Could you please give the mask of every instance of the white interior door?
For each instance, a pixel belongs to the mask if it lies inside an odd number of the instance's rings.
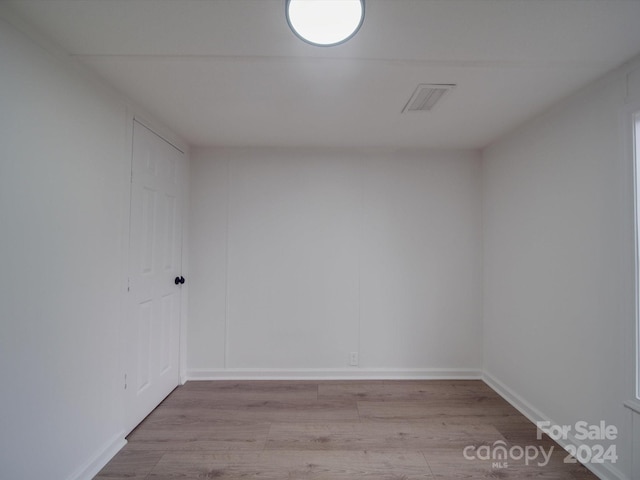
[[[133,430],[179,383],[179,364],[181,284],[177,283],[181,276],[182,233],[181,210],[181,191],[185,160],[183,153],[141,124],[134,121],[132,170],[129,281],[129,303],[126,333],[126,370],[125,403],[127,431]]]

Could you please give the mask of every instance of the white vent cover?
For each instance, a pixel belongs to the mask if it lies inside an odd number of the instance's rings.
[[[431,111],[440,100],[451,90],[456,86],[453,84],[419,84],[411,98],[402,111],[402,113],[408,112],[427,111]]]

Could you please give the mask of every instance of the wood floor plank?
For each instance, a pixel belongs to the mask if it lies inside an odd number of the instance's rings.
[[[505,422],[513,421],[520,422],[523,416],[504,400],[483,397],[470,402],[462,400],[450,399],[423,401],[405,401],[401,402],[393,401],[361,401],[357,402],[358,409],[360,416],[363,420],[390,421],[410,421],[423,420],[436,421],[440,420],[445,421],[451,417],[467,417],[467,422],[478,423],[492,423],[500,418]]]
[[[332,422],[359,421],[359,416],[356,402],[280,402],[262,401],[255,403],[236,406],[225,404],[206,407],[196,406],[187,408],[179,407],[159,407],[153,416],[149,419],[149,423],[168,423],[173,421],[181,423],[189,422],[194,423],[203,422],[250,422],[254,423],[267,422]]]
[[[188,382],[185,387],[191,383],[196,384],[204,384],[197,387],[192,386],[176,389],[173,394],[168,397],[163,401],[162,406],[181,408],[197,407],[212,408],[223,405],[244,406],[266,402],[296,403],[301,402],[315,402],[318,398],[318,383],[274,382],[274,386],[269,386],[269,382],[264,381],[243,383],[235,382],[212,382],[206,382]]]
[[[142,450],[130,448],[125,448],[114,457],[101,471],[95,480],[107,480],[130,479],[137,480],[146,478],[153,468],[159,461],[162,458],[163,452],[150,451],[143,449]]]
[[[264,450],[289,450],[380,451],[401,451],[422,450],[431,448],[454,447],[462,448],[467,445],[481,442],[487,439],[494,441],[505,440],[495,427],[488,425],[476,425],[454,426],[438,424],[430,425],[410,423],[360,423],[310,424],[275,424],[271,426]]]
[[[522,445],[533,444],[533,443],[546,446],[557,445],[554,441],[549,438],[546,434],[542,434],[540,439],[538,438],[536,425],[527,421],[516,423],[517,422],[508,423],[503,423],[497,422],[493,424],[496,428],[509,443]]]
[[[138,449],[144,448],[150,451],[235,451],[243,450],[260,451],[264,449],[270,427],[270,423],[218,422],[196,422],[176,425],[148,424],[132,433],[128,438],[129,442],[135,444]]]
[[[493,390],[480,380],[468,381],[411,381],[359,381],[323,382],[318,385],[318,398],[324,400],[351,399],[357,401],[416,401],[434,399],[462,399],[468,401],[477,401],[478,397],[501,398]]]
[[[229,393],[234,395],[239,394],[274,393],[284,392],[317,391],[319,381],[293,380],[253,380],[249,381],[245,380],[241,381],[233,380],[215,380],[207,381],[190,381],[179,387],[176,391],[194,392],[198,391],[215,392],[220,394]]]
[[[210,478],[225,479],[256,478],[268,480],[297,479],[295,480],[321,479],[350,480],[360,478],[410,480],[421,480],[433,478],[423,455],[419,452],[393,453],[363,452],[265,452],[252,454],[216,454],[166,453],[146,478],[153,480],[195,479]]]

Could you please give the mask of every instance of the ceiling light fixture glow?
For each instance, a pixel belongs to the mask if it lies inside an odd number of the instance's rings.
[[[360,28],[364,19],[364,0],[286,0],[286,18],[291,29],[298,37],[310,44],[320,46],[334,46],[345,42],[354,36]]]

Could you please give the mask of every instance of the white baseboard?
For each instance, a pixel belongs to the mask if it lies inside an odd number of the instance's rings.
[[[187,371],[187,380],[404,380],[408,379],[423,380],[452,379],[450,380],[482,379],[482,373],[480,369],[378,369],[356,368],[332,369],[250,369],[235,368],[231,369],[193,369]]]
[[[545,415],[511,389],[487,372],[483,372],[482,380],[500,395],[515,408],[533,423],[537,425],[537,422],[546,421],[553,425],[558,425],[559,423]],[[614,465],[605,463],[601,464],[590,463],[584,466],[602,480],[630,480],[624,473],[619,471]],[[577,448],[582,442],[578,441],[571,433],[566,440],[560,439],[555,441],[566,450],[567,445],[572,445]]]
[[[124,430],[116,435],[108,442],[90,459],[73,474],[69,478],[68,480],[91,480],[127,443]]]

